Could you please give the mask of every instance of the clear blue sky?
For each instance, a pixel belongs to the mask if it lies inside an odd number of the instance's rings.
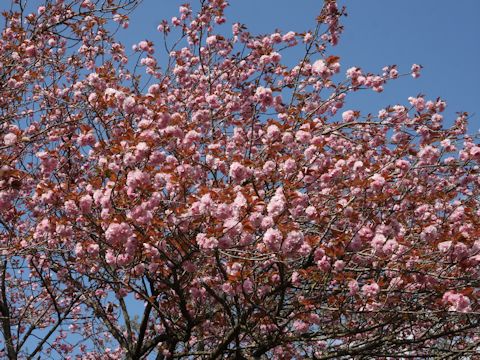
[[[384,93],[379,95],[370,91],[356,96],[348,105],[362,111],[375,113],[384,106],[396,103],[406,103],[408,97],[423,93],[429,98],[441,97],[447,101],[450,119],[458,111],[466,111],[473,115],[469,131],[477,131],[480,127],[480,92],[478,88],[480,81],[480,0],[460,0],[456,1],[438,0],[345,0],[339,2],[347,7],[348,17],[344,18],[345,31],[339,45],[331,50],[331,54],[340,56],[343,72],[350,66],[360,66],[364,71],[377,72],[385,65],[397,64],[401,72],[408,71],[414,62],[424,66],[420,79],[403,78],[386,86]],[[242,22],[254,33],[266,33],[278,28],[283,31],[302,31],[311,28],[322,4],[322,0],[231,0],[227,14],[228,22]],[[161,38],[155,28],[161,19],[168,19],[178,14],[178,6],[186,1],[170,0],[144,0],[132,16],[129,31],[118,33],[128,46],[144,38],[154,41]]]

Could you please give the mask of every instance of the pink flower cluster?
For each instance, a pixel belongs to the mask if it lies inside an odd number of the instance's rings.
[[[229,174],[229,175],[232,179],[233,180],[238,183],[243,181],[247,179],[251,174],[251,173],[250,169],[249,169],[240,163],[238,162],[233,162],[230,167]]]
[[[111,223],[108,227],[105,232],[105,237],[108,243],[114,246],[120,245],[126,243],[129,238],[133,235],[133,231],[129,224],[123,222],[121,223]]]
[[[361,290],[363,295],[364,295],[367,297],[373,297],[377,295],[380,291],[380,287],[379,286],[376,282],[371,282],[373,283],[363,285]]]
[[[466,296],[460,293],[452,291],[447,291],[443,296],[442,298],[443,302],[449,305],[449,311],[462,312],[467,312],[471,311],[471,303],[470,299]]]
[[[269,216],[275,217],[281,215],[284,210],[285,210],[286,204],[286,199],[284,194],[283,193],[283,187],[282,189],[281,187],[276,190],[275,194],[271,199],[267,207],[267,211]]]
[[[131,195],[139,188],[145,187],[149,185],[150,183],[150,179],[149,174],[142,171],[138,169],[135,170],[131,171],[130,171],[127,176],[126,183],[128,190],[127,190],[130,196]]]
[[[207,235],[203,233],[199,233],[196,237],[196,241],[198,245],[201,248],[206,250],[210,250],[215,249],[218,245],[218,241],[213,237],[207,237]]]
[[[278,252],[280,249],[282,244],[283,236],[281,232],[277,229],[270,228],[264,233],[263,237],[263,241],[269,250],[274,252]]]
[[[273,104],[273,98],[272,91],[270,88],[266,88],[262,86],[261,86],[256,89],[255,95],[258,100],[264,108],[265,108]]]

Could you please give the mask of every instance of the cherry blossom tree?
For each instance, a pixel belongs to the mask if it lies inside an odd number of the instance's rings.
[[[324,1],[312,31],[253,35],[240,22],[226,27],[225,0],[202,0],[196,11],[189,4],[181,5],[178,16],[159,24],[157,39],[140,41],[129,51],[118,40],[117,30],[128,27],[128,15],[138,3],[132,0],[51,0],[32,10],[29,2],[18,0],[3,14],[5,22],[0,41],[0,165],[0,314],[3,358],[10,359],[232,359],[459,358],[475,354],[480,347],[479,286],[480,243],[479,169],[480,149],[476,137],[467,135],[467,113],[459,114],[450,127],[444,124],[445,101],[417,96],[369,115],[347,107],[347,98],[357,91],[381,92],[386,84],[401,76],[420,76],[419,64],[401,74],[394,64],[373,75],[358,68],[343,69],[333,47],[340,39],[344,10],[333,0]],[[287,66],[282,59],[285,50],[294,48],[300,56],[295,66]]]

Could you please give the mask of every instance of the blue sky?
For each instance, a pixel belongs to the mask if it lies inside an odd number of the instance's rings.
[[[331,50],[331,55],[341,56],[342,72],[354,65],[370,72],[378,72],[385,65],[398,64],[400,72],[408,71],[413,63],[422,64],[424,68],[420,79],[404,78],[388,84],[381,95],[368,91],[355,95],[347,105],[360,110],[374,113],[389,104],[406,103],[408,97],[423,93],[429,98],[441,97],[448,102],[447,121],[451,122],[456,112],[465,111],[473,115],[470,121],[470,131],[477,131],[480,127],[480,92],[477,88],[480,83],[480,0],[449,1],[445,0],[353,0],[339,2],[347,7],[348,17],[342,19],[345,30],[339,45]],[[320,11],[322,0],[231,0],[227,14],[228,22],[243,22],[252,33],[267,33],[277,28],[283,31],[303,31],[313,26],[315,17]],[[178,13],[178,6],[186,1],[170,0],[144,0],[132,16],[129,30],[118,33],[127,46],[146,38],[154,41],[161,40],[156,28],[161,19],[169,19]]]

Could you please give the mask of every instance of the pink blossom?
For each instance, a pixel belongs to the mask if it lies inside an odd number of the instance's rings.
[[[134,97],[130,96],[126,98],[125,99],[123,103],[123,108],[127,114],[130,113],[132,113],[134,110],[136,105],[136,101]]]
[[[280,135],[280,130],[277,125],[269,125],[267,129],[267,134],[268,138],[273,139],[271,140],[277,139]]]
[[[49,174],[55,169],[58,164],[58,160],[45,151],[41,151],[41,152],[36,153],[36,155],[40,160],[41,164],[41,168],[45,175]]]
[[[413,64],[411,68],[411,74],[413,78],[418,78],[420,75],[420,71],[422,67],[422,66],[417,64]]]
[[[374,234],[370,228],[366,226],[364,226],[358,231],[358,235],[363,239],[367,240],[371,239],[374,235]]]
[[[357,281],[355,280],[350,280],[348,283],[349,293],[352,297],[353,296],[357,294],[359,290],[359,286]]]
[[[70,238],[72,235],[73,234],[72,227],[70,226],[65,225],[61,224],[57,224],[56,227],[56,232],[60,237],[65,238]]]
[[[239,275],[241,270],[242,270],[242,264],[238,263],[239,262],[234,262],[234,263],[228,266],[227,266],[226,272],[231,276],[235,276]]]
[[[395,68],[393,68],[389,70],[388,76],[392,79],[394,79],[398,77],[398,70]]]
[[[143,40],[138,43],[138,48],[143,51],[147,51],[149,50],[149,46],[148,42]]]
[[[362,161],[358,160],[353,164],[353,171],[355,171],[355,172],[363,168],[364,167],[364,163]]]
[[[390,255],[396,251],[398,247],[398,245],[397,241],[393,239],[390,239],[386,241],[386,242],[383,246],[382,250],[386,255]]]
[[[79,203],[80,209],[82,212],[82,213],[86,214],[90,213],[92,207],[93,201],[92,197],[89,195],[84,195],[79,199]]]
[[[375,282],[370,283],[372,284],[366,284],[363,286],[362,287],[362,294],[368,297],[373,297],[377,295],[379,293],[380,289],[379,285]]]
[[[352,67],[348,69],[347,68],[346,74],[347,78],[354,79],[358,79],[362,74],[361,69],[360,69],[356,67]]]
[[[385,178],[379,174],[377,173],[372,176],[372,181],[370,186],[371,186],[373,190],[379,191],[382,189],[386,182]]]
[[[308,143],[311,139],[311,134],[308,132],[301,130],[300,130],[296,132],[295,138],[298,142],[303,143]]]
[[[291,276],[291,281],[294,286],[300,286],[301,284],[301,277],[299,273],[300,272],[294,271]]]
[[[99,251],[99,245],[97,244],[89,244],[87,247],[87,253],[91,255],[98,255]]]
[[[449,291],[445,293],[444,294],[442,298],[443,302],[450,304],[449,311],[460,312],[466,313],[471,311],[471,303],[470,299],[466,296],[459,293],[457,293],[453,291]]]
[[[233,216],[233,210],[232,206],[224,203],[220,204],[219,204],[213,208],[213,215],[217,218],[221,220],[225,220]]]
[[[292,142],[294,138],[292,134],[289,132],[285,132],[282,136],[282,143],[287,144],[291,143]]]
[[[317,261],[321,259],[325,256],[325,251],[321,248],[320,247],[316,249],[314,253],[314,260]]]
[[[242,234],[241,233],[243,229],[243,225],[242,222],[235,218],[228,218],[230,219],[226,219],[223,223],[223,228],[225,229],[225,233],[226,237],[221,239],[225,240],[224,241],[223,247],[227,247],[231,246],[232,242],[231,236],[232,237]]]
[[[76,204],[73,200],[67,200],[64,204],[64,208],[66,213],[69,215],[73,216],[77,215],[79,210]]]
[[[80,6],[84,8],[89,8],[93,5],[91,1],[89,0],[86,0],[82,1],[82,2]]]
[[[437,161],[440,156],[440,150],[432,146],[426,146],[422,148],[418,154],[419,157],[422,161],[422,163],[427,164],[433,164]]]
[[[276,168],[276,164],[272,161],[268,160],[269,161],[266,161],[263,167],[263,173],[267,175],[273,172]]]
[[[475,158],[479,158],[480,156],[480,146],[473,146],[470,150],[469,152],[471,156]]]
[[[182,14],[187,15],[191,13],[190,5],[188,4],[186,4],[179,7],[179,12]]]
[[[271,41],[275,43],[280,43],[282,41],[282,37],[280,33],[277,32],[270,35],[270,37]]]
[[[139,206],[135,206],[132,210],[127,212],[127,218],[128,218],[139,224],[147,224],[152,220],[153,216],[153,215],[152,211],[148,210],[144,204],[143,204]]]
[[[105,290],[101,289],[97,289],[96,291],[95,289],[95,296],[100,297],[100,298],[105,296],[106,294]]]
[[[436,239],[438,234],[438,231],[436,226],[432,225],[430,225],[423,230],[420,235],[421,239],[425,241],[432,241]]]
[[[295,34],[296,36],[295,32],[291,31],[289,31],[289,32],[284,35],[283,34],[282,41],[286,42],[290,42],[294,40],[295,40]]]
[[[305,213],[310,217],[314,217],[317,213],[316,208],[313,206],[309,206],[305,209]]]
[[[255,95],[259,102],[264,106],[268,106],[272,105],[273,101],[273,97],[271,88],[266,88],[262,86],[259,86],[256,90]]]
[[[123,298],[127,296],[129,292],[128,289],[121,287],[123,288],[121,288],[117,291],[116,296],[118,298]]]
[[[205,99],[208,104],[213,108],[217,108],[221,106],[220,101],[219,103],[219,98],[217,95],[213,94],[209,95],[207,95]]]
[[[190,130],[186,135],[183,141],[184,144],[188,146],[191,146],[194,142],[199,141],[200,137],[200,133],[194,130]]]
[[[454,247],[452,256],[453,255],[457,260],[461,260],[466,258],[469,254],[469,250],[467,246],[462,242],[457,242]]]
[[[281,242],[283,238],[283,237],[280,231],[276,229],[270,228],[265,232],[265,233],[263,237],[263,242],[267,245],[268,249],[275,252],[280,250]]]
[[[297,320],[293,322],[293,327],[296,332],[301,334],[307,332],[309,328],[309,324],[301,320]]]
[[[130,189],[134,190],[140,187],[148,186],[150,181],[149,176],[148,174],[138,169],[132,171],[130,171],[127,176],[126,184]]]
[[[133,258],[131,254],[123,253],[121,254],[119,254],[116,258],[116,264],[119,266],[125,266],[129,264],[133,259]]]
[[[247,179],[250,175],[250,170],[241,164],[237,162],[233,162],[230,167],[229,174],[229,175],[234,181],[239,182],[240,182]]]
[[[283,165],[283,169],[286,175],[291,175],[295,172],[297,164],[296,161],[290,158],[286,160]]]
[[[274,221],[272,217],[270,216],[264,216],[261,221],[261,228],[265,230],[273,226],[274,225]]]
[[[449,218],[453,222],[461,221],[463,218],[465,214],[465,209],[463,206],[459,206],[452,212]]]
[[[263,216],[261,213],[257,212],[254,212],[250,214],[249,219],[250,223],[256,228],[259,228],[262,222]],[[267,228],[272,226],[271,225],[267,227]]]
[[[213,198],[212,200],[210,193],[206,193],[208,194],[205,194],[201,197],[199,202],[200,204],[200,212],[203,214],[207,213],[213,206],[214,204]]]
[[[270,55],[271,61],[274,63],[278,63],[280,62],[282,58],[281,54],[280,54],[277,52],[272,52]]]
[[[334,263],[333,267],[336,272],[342,272],[345,266],[345,262],[342,260],[336,260]]]
[[[381,249],[384,245],[386,241],[386,239],[384,235],[380,233],[377,233],[373,238],[371,241],[371,245],[373,249],[377,251]]]
[[[444,253],[449,251],[453,243],[452,241],[445,241],[440,243],[439,242],[438,247],[439,251],[440,251]]]
[[[111,223],[105,232],[105,237],[108,242],[113,245],[125,243],[129,237],[133,235],[133,232],[130,226],[127,223],[124,222],[120,223]]]
[[[403,170],[408,170],[410,163],[406,160],[398,160],[395,162],[395,166],[400,169]]]
[[[207,45],[211,46],[215,44],[217,41],[217,37],[216,35],[212,35],[208,37],[207,37],[206,41]]]
[[[37,52],[35,45],[30,45],[25,48],[25,52],[28,57],[32,57],[36,56]]]
[[[252,279],[246,278],[248,279],[244,280],[243,285],[242,287],[246,294],[251,294],[253,292],[254,288],[254,283],[250,280]]]
[[[177,26],[181,25],[181,21],[180,19],[176,17],[172,17],[171,20],[171,22],[173,26]]]
[[[324,272],[326,272],[330,271],[331,266],[329,258],[326,256],[324,256],[316,262],[317,267]]]
[[[80,134],[77,139],[77,144],[80,146],[92,146],[94,145],[96,140],[95,135],[93,132],[94,131],[90,131],[85,134]]]
[[[288,254],[292,254],[290,253],[295,252],[300,248],[304,241],[304,236],[302,232],[298,231],[292,231],[288,233],[286,238],[283,244],[282,245],[282,249]]]
[[[211,237],[207,237],[207,235],[203,233],[199,233],[196,237],[196,241],[199,246],[203,249],[209,250],[214,249],[218,246],[218,242],[215,238]]]
[[[316,74],[322,75],[323,74],[328,70],[328,68],[324,60],[320,59],[319,59],[312,64],[312,71]]]
[[[234,200],[233,205],[234,209],[237,210],[238,210],[247,206],[247,200],[243,194],[242,192],[238,192]]]
[[[298,248],[298,255],[302,256],[306,256],[311,253],[312,249],[312,248],[309,243],[305,241],[300,248],[299,250]]]
[[[221,287],[222,291],[231,296],[232,295],[235,293],[233,286],[229,283],[223,283]]]
[[[145,272],[145,264],[139,264],[134,267],[133,272],[136,276],[142,276]]]
[[[278,188],[275,194],[271,199],[267,207],[268,214],[273,217],[281,215],[285,209],[286,204],[286,200],[282,188]]]
[[[342,113],[342,117],[343,121],[348,122],[353,122],[351,121],[355,120],[355,114],[353,110],[349,110]]]
[[[6,133],[8,134],[4,135],[4,139],[3,137],[4,143],[7,147],[8,146],[14,145],[17,141],[17,135],[14,133]]]
[[[389,284],[389,289],[391,290],[395,289],[399,289],[404,283],[404,282],[400,276],[392,278]]]

